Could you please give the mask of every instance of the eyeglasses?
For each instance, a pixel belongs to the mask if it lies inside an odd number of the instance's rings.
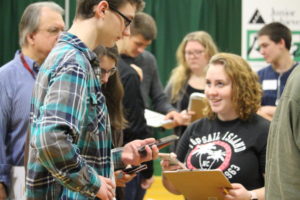
[[[118,10],[110,6],[110,9],[120,15],[124,20],[125,27],[127,27],[131,24],[132,20],[127,17],[122,13]]]
[[[194,51],[185,51],[185,55],[188,56],[193,56],[191,55],[198,56],[202,54],[203,52],[204,54],[204,50],[196,50]]]
[[[64,29],[59,27],[51,27],[47,29],[39,29],[37,30],[45,31],[52,35],[58,35],[59,33],[64,31]]]
[[[109,70],[108,70],[101,68],[101,76],[102,76],[106,74],[108,74],[110,76],[114,75],[117,71],[117,69],[118,68],[114,67],[112,68]]]

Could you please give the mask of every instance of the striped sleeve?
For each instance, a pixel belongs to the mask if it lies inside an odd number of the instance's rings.
[[[40,161],[47,170],[66,187],[74,191],[90,196],[94,197],[100,188],[100,181],[96,172],[93,168],[89,166],[81,156],[78,147],[74,144],[79,136],[80,126],[82,126],[87,108],[87,90],[88,86],[87,75],[83,68],[75,63],[65,63],[65,65],[57,68],[56,72],[52,75],[43,104],[40,108],[41,116],[36,123],[36,127],[32,135],[35,147],[38,152]]]

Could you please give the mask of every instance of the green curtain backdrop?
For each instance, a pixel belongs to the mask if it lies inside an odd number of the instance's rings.
[[[146,5],[145,12],[146,12],[153,16],[157,23],[158,31],[158,37],[148,49],[156,55],[158,61],[160,74],[162,80],[164,85],[168,79],[170,72],[174,67],[176,65],[175,54],[177,47],[185,35],[191,31],[202,30],[206,31],[211,34],[218,46],[220,51],[225,51],[240,54],[241,50],[241,0],[146,0]]]
[[[165,84],[173,67],[176,65],[175,54],[177,47],[184,35],[191,31],[204,30],[210,33],[215,40],[221,51],[226,51],[240,54],[241,48],[241,0],[145,0],[146,4],[145,11],[154,17],[157,23],[158,29],[158,37],[148,49],[156,55],[158,61],[160,76],[164,84]],[[0,0],[0,18],[1,22],[0,29],[0,66],[12,59],[16,50],[19,48],[18,43],[18,23],[23,11],[27,5],[33,2],[38,2],[35,0]],[[70,0],[70,25],[74,16],[76,0]],[[55,0],[53,1],[64,7],[65,0]]]

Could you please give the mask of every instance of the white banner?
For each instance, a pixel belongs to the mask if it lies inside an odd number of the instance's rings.
[[[292,32],[292,46],[290,52],[296,61],[300,61],[300,0],[242,0],[242,57],[246,59],[255,71],[256,71],[268,65],[264,60],[260,53],[259,53],[257,41],[256,34],[264,25],[274,21],[280,22],[284,24],[289,27]]]

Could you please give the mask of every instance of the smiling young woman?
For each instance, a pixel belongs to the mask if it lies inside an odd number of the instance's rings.
[[[233,188],[228,190],[228,194],[222,194],[225,199],[259,199],[264,199],[264,176],[267,136],[270,122],[256,114],[260,106],[260,102],[262,91],[256,74],[250,67],[244,59],[239,56],[228,53],[219,53],[212,57],[209,63],[206,75],[205,92],[207,99],[207,103],[206,118],[197,121],[189,126],[184,133],[178,144],[176,151],[177,157],[179,161],[184,162],[188,169],[201,169],[205,170],[216,169],[221,169],[231,183]],[[163,178],[163,183],[168,190],[176,194],[179,194],[167,179]],[[163,162],[164,170],[172,170],[171,166],[167,166]]]

